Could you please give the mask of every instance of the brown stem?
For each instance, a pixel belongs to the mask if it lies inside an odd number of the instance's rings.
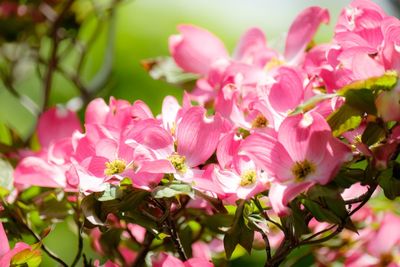
[[[171,218],[170,215],[166,220],[166,229],[170,235],[176,251],[178,253],[179,257],[182,261],[187,261],[188,258],[187,257],[181,242],[179,237],[175,223]]]

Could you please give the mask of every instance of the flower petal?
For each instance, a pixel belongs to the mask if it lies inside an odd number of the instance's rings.
[[[177,127],[177,151],[179,155],[185,156],[188,166],[193,167],[197,166],[205,162],[214,152],[218,143],[223,124],[222,118],[217,114],[212,118],[205,117],[206,111],[203,107],[192,107],[185,113]]]
[[[78,117],[74,112],[64,108],[57,107],[53,107],[48,110],[41,115],[39,119],[37,128],[38,136],[39,141],[42,147],[47,147],[51,143],[67,137],[70,137],[75,130],[81,131],[81,125]]]
[[[5,232],[4,228],[1,222],[0,223],[0,258],[7,253],[10,249],[7,236]]]
[[[179,67],[181,67],[184,71],[206,75],[212,63],[216,62],[219,59],[228,57],[227,52],[222,42],[214,35],[208,31],[199,27],[192,25],[179,25],[178,28],[182,35],[174,35],[169,38],[169,45],[170,53]]]
[[[311,41],[321,23],[329,23],[329,14],[328,10],[318,7],[314,6],[306,9],[299,14],[290,27],[287,37],[286,41],[285,50],[284,56],[287,61],[293,61],[298,59],[305,51],[307,46]]]

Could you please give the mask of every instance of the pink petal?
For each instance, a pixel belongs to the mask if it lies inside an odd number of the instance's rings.
[[[216,153],[219,165],[223,168],[227,168],[232,165],[234,156],[237,155],[239,146],[241,142],[240,138],[235,138],[236,134],[234,133],[229,133],[224,136],[220,141],[217,148],[217,153]]]
[[[215,167],[213,175],[213,178],[216,184],[222,189],[224,193],[236,193],[239,187],[241,180],[240,176],[233,172],[228,170],[221,170]],[[210,191],[214,191],[212,189],[212,187]]]
[[[152,266],[155,267],[185,267],[185,266],[182,261],[175,257],[171,255],[164,252],[161,252],[159,255],[155,256],[152,257]]]
[[[286,205],[292,200],[299,194],[303,192],[314,184],[311,182],[302,182],[300,183],[296,183],[285,185],[277,183],[272,183],[269,193],[269,197],[272,208],[276,212],[278,216],[283,216],[288,215],[290,211]]]
[[[249,156],[253,161],[271,176],[283,182],[289,180],[293,178],[293,174],[291,173],[291,169],[293,164],[292,160],[288,153],[282,145],[277,141],[275,137],[270,134],[254,133],[245,139],[242,143],[240,147],[241,154],[245,154]]]
[[[108,114],[110,111],[110,107],[105,103],[104,99],[100,98],[99,98],[92,100],[88,105],[86,109],[85,116],[85,123],[88,124],[103,124],[106,122],[106,118]]]
[[[65,187],[66,183],[65,172],[65,168],[61,166],[54,165],[49,163],[42,158],[31,156],[23,159],[17,166],[14,172],[14,183],[17,184],[29,186],[54,187]]]
[[[7,236],[5,232],[4,228],[1,222],[0,223],[0,258],[7,253],[10,249]]]
[[[378,257],[384,254],[391,253],[394,246],[399,244],[400,240],[400,232],[398,231],[400,223],[400,217],[397,216],[388,212],[387,212],[384,217],[378,230],[374,238],[369,242],[367,248],[370,253],[375,256]]]
[[[46,147],[52,142],[71,136],[73,132],[77,130],[81,132],[81,127],[79,119],[76,114],[72,111],[62,108],[53,107],[48,110],[41,115],[39,119],[37,128],[38,136],[39,141],[42,147]]]
[[[198,241],[192,244],[192,253],[194,258],[198,258],[203,259],[209,261],[211,260],[211,252],[209,244],[206,243],[202,241]]]
[[[371,58],[368,54],[362,53],[356,53],[353,57],[352,66],[351,70],[352,69],[355,80],[364,80],[373,77],[377,77],[382,76],[385,72],[385,70],[383,66],[375,60]]]
[[[235,50],[234,54],[234,58],[238,60],[242,60],[245,62],[250,61],[251,63],[255,56],[266,48],[266,39],[264,34],[261,29],[257,28],[251,28],[246,31],[244,35],[241,37],[239,42]]]
[[[311,41],[321,23],[329,23],[329,15],[328,10],[318,7],[309,7],[300,13],[290,27],[287,37],[286,41],[285,50],[284,56],[287,61],[292,61],[297,59],[304,53],[307,46]]]
[[[398,87],[399,89],[395,89],[390,91],[384,91],[379,94],[375,101],[376,106],[379,114],[385,121],[396,121],[400,120],[400,107],[399,105],[400,101],[400,87]]]
[[[205,259],[197,258],[192,258],[184,262],[184,266],[187,267],[214,267],[214,265],[209,261]]]
[[[288,117],[283,121],[279,129],[278,136],[278,140],[283,145],[294,161],[302,161],[306,159],[319,162],[319,161],[324,153],[324,146],[330,133],[330,127],[322,116],[315,112],[312,113],[300,114]]]
[[[268,99],[271,105],[276,111],[281,112],[286,112],[290,109],[293,109],[298,106],[303,99],[304,90],[303,87],[303,80],[301,76],[295,69],[287,67],[282,67],[277,70],[278,74],[273,78],[277,81],[275,82],[270,89]]]
[[[96,156],[105,158],[111,160],[113,160],[117,158],[118,150],[118,146],[117,142],[111,139],[101,139],[96,143],[95,148],[95,150]]]
[[[92,174],[100,178],[104,177],[105,176],[104,172],[106,168],[105,162],[109,162],[109,159],[104,157],[98,156],[94,156],[87,159],[86,158],[85,165],[87,164],[86,169],[88,171]]]
[[[163,101],[162,108],[162,116],[163,124],[164,128],[170,131],[177,125],[175,125],[177,118],[178,112],[181,108],[181,107],[175,97],[171,96],[166,96]]]
[[[191,25],[180,25],[178,28],[182,35],[175,35],[170,37],[169,42],[169,46],[170,52],[175,61],[184,71],[206,75],[212,63],[213,63],[219,59],[229,57],[223,44],[216,36],[204,29]]]
[[[146,161],[143,161],[139,163],[139,170],[138,168],[137,172],[158,173],[163,173],[161,174],[168,173],[175,173],[176,171],[175,169],[169,160],[150,160]]]
[[[88,170],[78,165],[79,166],[71,166],[71,167],[66,174],[68,181],[69,184],[74,187],[78,187],[80,191],[87,192],[100,192],[105,190],[106,186],[104,182],[104,177],[98,177],[89,173]]]
[[[122,139],[125,140],[128,145],[135,147],[136,145],[130,145],[128,140],[132,139],[133,140],[137,143],[142,145],[153,150],[161,156],[167,156],[171,154],[174,150],[174,146],[173,139],[170,133],[166,130],[160,126],[158,122],[154,120],[146,120],[138,122],[130,131],[125,133]]]
[[[132,110],[131,113],[133,118],[136,119],[141,119],[139,120],[145,119],[154,118],[154,117],[150,109],[147,105],[147,104],[140,100],[136,100],[132,106]]]
[[[178,154],[186,157],[187,164],[191,167],[197,166],[205,162],[215,151],[222,130],[223,122],[220,116],[217,114],[212,118],[207,118],[205,109],[201,107],[192,107],[184,114],[177,128],[177,150]]]

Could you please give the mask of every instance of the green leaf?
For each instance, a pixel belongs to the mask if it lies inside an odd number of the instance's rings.
[[[372,91],[364,89],[360,89],[362,90],[352,90],[348,91],[345,95],[345,100],[346,98],[345,104],[354,108],[363,113],[371,114],[375,116],[377,112],[375,104],[375,98]]]
[[[101,206],[99,201],[97,201],[93,194],[88,196],[87,196],[82,200],[81,204],[81,208],[84,215],[87,220],[94,225],[99,225],[104,226],[105,222],[104,218],[100,218],[100,214]]]
[[[226,256],[228,259],[231,257],[233,252],[239,243],[250,255],[254,238],[254,231],[247,226],[244,219],[243,215],[245,207],[245,202],[241,202],[238,207],[236,211],[233,223],[230,229],[226,233],[224,237],[224,245]]]
[[[316,95],[309,99],[305,102],[298,106],[294,111],[289,114],[292,115],[296,115],[300,113],[307,112],[307,111],[312,109],[319,103],[325,100],[330,99],[338,95],[334,94],[318,94],[320,95]]]
[[[378,178],[378,182],[380,186],[383,190],[385,195],[388,199],[393,200],[397,197],[400,196],[400,179],[396,178],[396,174],[400,168],[398,164],[396,163],[394,167],[385,170],[380,174]]]
[[[398,76],[396,71],[387,71],[383,76],[370,78],[370,79],[359,81],[354,82],[348,85],[337,91],[338,95],[342,95],[343,96],[350,90],[358,90],[362,89],[377,90],[389,90],[393,89],[396,85],[397,84]]]
[[[307,199],[302,199],[301,202],[313,215],[317,221],[322,222],[328,222],[336,224],[340,224],[341,223],[341,219],[334,213],[330,210],[327,209],[323,207],[318,203],[314,201]]]
[[[344,169],[341,169],[334,179],[334,182],[338,187],[343,188],[348,188],[352,186],[352,185],[365,179],[365,175],[364,170],[360,169],[353,169],[348,168]]]
[[[177,66],[174,60],[170,57],[158,57],[158,58],[143,60],[142,65],[152,78],[156,80],[163,80],[170,84],[179,86],[187,90],[191,90],[194,86],[196,81],[199,77],[198,75],[191,73],[184,72],[182,69]]]
[[[94,193],[95,196],[98,201],[107,201],[116,199],[121,197],[122,193],[119,189],[119,187],[114,185],[106,184],[106,190],[102,192],[98,192]]]
[[[323,186],[317,185],[311,188],[307,193],[308,198],[307,200],[313,202],[305,205],[316,218],[319,221],[324,221],[337,224],[343,224],[345,228],[355,232],[357,232],[356,228],[352,222],[347,211],[345,202],[342,197],[340,193],[341,189],[333,184]]]
[[[295,233],[294,233],[297,238],[301,237],[302,235],[310,233],[310,231],[306,222],[306,213],[300,209],[299,202],[297,201],[293,201],[289,204],[292,211],[291,215],[290,215],[287,219],[291,220],[295,230]]]
[[[6,125],[7,124],[3,124],[5,123],[0,122],[0,143],[4,144],[9,146],[12,145],[12,137],[10,131]]]
[[[130,189],[122,198],[120,202],[120,204],[118,204],[119,208],[120,211],[125,212],[123,211],[128,211],[132,209],[132,207],[136,207],[140,205],[144,200],[144,199],[150,195],[150,192],[140,189]],[[105,205],[109,202],[106,202],[102,205]],[[112,205],[110,208],[113,209]]]
[[[202,224],[206,226],[212,231],[218,233],[224,233],[224,231],[220,228],[223,227],[228,227],[232,225],[233,224],[234,216],[229,214],[217,214],[210,216],[206,216],[202,222]]]
[[[35,267],[40,266],[41,260],[42,262],[41,254],[40,250],[36,249],[26,249],[22,251],[13,256],[12,260],[11,261],[11,266],[13,267],[22,266]]]
[[[360,111],[346,104],[344,104],[337,110],[330,115],[327,119],[328,122],[332,130],[333,135],[335,136],[339,136],[343,133],[347,131],[352,130],[356,128],[360,125],[362,118],[363,112]]]
[[[52,194],[48,196],[40,203],[39,203],[37,207],[41,218],[44,219],[51,220],[55,219],[62,220],[72,213],[70,204],[65,200],[64,199],[60,200],[58,200],[56,196]]]
[[[370,146],[382,141],[383,140],[385,139],[386,135],[385,129],[379,124],[374,122],[369,122],[366,128],[363,133],[362,138],[362,142],[367,145]]]
[[[194,198],[194,191],[193,191],[191,186],[187,184],[174,184],[174,183],[169,185],[163,186],[159,186],[154,189],[152,193],[152,195],[156,198],[169,198],[174,197],[180,195],[187,195],[191,197],[192,198]]]
[[[192,247],[193,239],[192,241],[193,233],[193,232],[190,226],[188,225],[187,224],[184,228],[179,231],[179,239],[180,239],[184,250],[189,258],[193,257],[192,256]]]

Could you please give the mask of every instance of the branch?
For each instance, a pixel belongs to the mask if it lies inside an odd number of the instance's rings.
[[[58,31],[63,18],[75,0],[68,0],[64,6],[60,13],[52,25],[50,32],[50,36],[52,40],[51,52],[50,53],[50,58],[48,62],[48,66],[43,87],[44,87],[43,102],[42,110],[44,110],[48,105],[52,84],[53,74],[58,64],[58,59],[57,54],[60,40],[58,35]]]
[[[181,242],[179,237],[175,223],[171,218],[172,217],[168,216],[165,226],[166,229],[170,235],[176,251],[179,255],[179,258],[183,261],[187,261],[187,259],[188,259]]]
[[[77,202],[78,202],[77,205],[78,205],[75,209],[76,216],[75,220],[78,232],[78,250],[75,257],[73,262],[71,265],[71,267],[75,267],[78,263],[82,255],[83,247],[83,239],[82,234],[83,224],[80,219],[81,215],[79,203],[79,199]]]
[[[352,199],[346,200],[345,202],[346,206],[348,204],[353,204],[363,202],[366,197],[370,194],[369,190],[372,188],[370,186],[369,189],[363,194],[362,195]],[[377,186],[375,186],[374,191],[376,187]]]
[[[327,241],[331,239],[337,235],[342,232],[348,219],[365,205],[371,197],[377,188],[377,184],[373,182],[373,184],[369,186],[368,191],[364,194],[350,201],[354,201],[353,203],[361,202],[358,206],[348,213],[347,217],[343,220],[341,224],[337,225],[333,225],[328,228],[316,233],[305,239],[297,243],[293,243],[293,241],[287,239],[286,232],[285,234],[285,238],[276,252],[272,259],[266,260],[265,267],[277,266],[282,263],[289,254],[296,248],[304,245],[308,245],[319,244]],[[335,231],[324,237],[317,239],[313,239],[316,237],[333,229],[335,227],[336,227]]]

